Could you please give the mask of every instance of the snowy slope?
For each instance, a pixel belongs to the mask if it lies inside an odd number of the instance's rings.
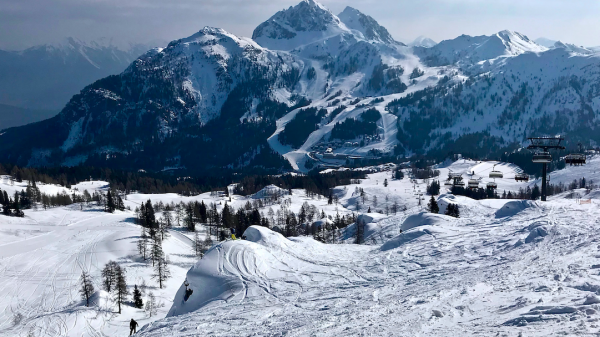
[[[192,268],[187,276],[194,293],[188,302],[181,302],[183,287],[177,295],[169,317],[144,327],[141,336],[188,336],[201,329],[203,333],[212,335],[317,334],[325,336],[351,336],[359,334],[388,335],[449,335],[466,331],[487,335],[505,334],[543,336],[558,332],[567,335],[582,331],[589,334],[597,331],[594,319],[598,313],[596,292],[598,280],[593,268],[597,261],[594,241],[598,239],[595,229],[598,209],[565,200],[556,200],[545,204],[529,203],[508,217],[496,217],[503,204],[489,206],[484,202],[469,201],[474,210],[459,219],[415,213],[406,219],[395,222],[396,232],[404,227],[404,233],[371,246],[341,245],[324,245],[304,238],[288,240],[266,229],[250,228],[248,234],[249,242],[227,243],[214,247],[207,257]],[[194,299],[197,289],[201,295]]]

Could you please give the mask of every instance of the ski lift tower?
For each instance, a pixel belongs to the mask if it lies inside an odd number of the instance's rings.
[[[532,161],[535,163],[539,163],[543,164],[542,178],[542,182],[541,201],[546,201],[547,193],[547,164],[552,161],[552,157],[548,150],[555,149],[564,149],[566,148],[560,144],[565,138],[558,136],[556,137],[528,137],[531,143],[528,147],[528,149],[534,150],[538,151],[533,155]]]

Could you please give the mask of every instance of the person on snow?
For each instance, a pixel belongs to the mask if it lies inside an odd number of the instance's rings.
[[[236,240],[235,232],[235,228],[232,227],[231,229],[230,227],[231,235],[232,240]]]
[[[225,237],[225,232],[226,231],[222,230],[220,232],[220,241],[225,241],[226,235]]]
[[[132,318],[130,322],[130,336],[134,333],[136,333],[136,329],[138,325],[138,323]]]

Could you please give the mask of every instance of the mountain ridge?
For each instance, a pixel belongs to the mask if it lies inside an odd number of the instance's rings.
[[[495,155],[518,148],[529,133],[564,133],[579,141],[600,142],[593,132],[599,125],[600,91],[594,66],[600,62],[598,57],[573,53],[564,48],[546,49],[520,33],[505,30],[488,36],[462,36],[428,47],[408,47],[393,40],[375,20],[348,6],[341,14],[343,20],[315,1],[307,0],[277,13],[255,29],[254,39],[238,37],[219,28],[206,27],[189,37],[173,41],[165,48],[152,49],[137,59],[122,73],[96,81],[74,96],[58,117],[33,125],[7,130],[0,138],[6,145],[0,152],[0,159],[31,165],[60,165],[82,163],[132,169],[161,170],[164,166],[192,170],[220,169],[237,170],[267,169],[276,172],[292,169],[304,172],[318,165],[339,167],[350,157],[354,160],[420,154],[443,156],[449,152],[471,152],[482,156]],[[49,133],[53,135],[44,141],[26,135]],[[333,154],[324,154],[329,147]]]

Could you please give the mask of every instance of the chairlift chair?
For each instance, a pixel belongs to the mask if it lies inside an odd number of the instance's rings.
[[[520,181],[528,182],[529,180],[529,175],[525,173],[519,173],[515,175],[515,181],[519,182]]]
[[[497,189],[497,183],[493,182],[489,182],[489,184],[488,182],[486,186],[487,188],[488,189]]]
[[[542,151],[534,154],[533,157],[532,162],[537,163],[551,163],[552,159],[552,157],[550,153],[546,151]]]
[[[478,188],[479,186],[479,180],[475,179],[470,179],[468,182],[468,187],[471,188]]]
[[[586,164],[586,156],[582,154],[570,154],[565,157],[565,163],[570,165],[573,166],[573,165],[577,166]]]
[[[583,153],[582,144],[580,143],[578,144],[580,152],[578,153],[574,153],[570,154],[565,157],[565,163],[570,165],[573,166],[573,165],[577,166],[586,164],[586,156],[584,152]]]
[[[490,172],[489,177],[490,178],[503,178],[503,173],[500,171],[495,170],[495,166],[497,165],[494,165],[493,170]]]

